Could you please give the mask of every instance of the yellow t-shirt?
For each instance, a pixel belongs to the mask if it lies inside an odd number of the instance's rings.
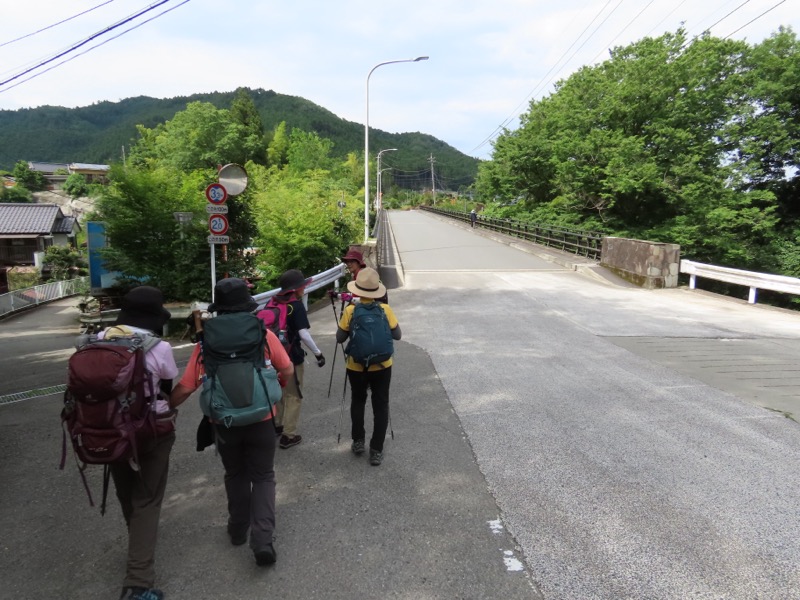
[[[355,304],[349,304],[345,309],[339,322],[339,327],[345,331],[350,331],[350,325],[355,307]],[[387,304],[381,303],[380,305],[386,315],[390,329],[393,329],[398,326],[398,321],[390,306]],[[381,363],[370,365],[368,371],[375,371],[387,368],[392,366],[392,357]],[[361,372],[365,368],[360,364],[355,362],[355,360],[348,356],[346,364],[347,369]],[[374,299],[364,298],[359,298],[359,301],[364,304],[374,302]]]

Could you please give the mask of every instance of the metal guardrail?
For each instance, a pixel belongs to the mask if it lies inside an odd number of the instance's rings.
[[[476,226],[507,235],[588,258],[600,262],[601,256],[603,234],[598,232],[578,230],[572,230],[562,227],[532,223],[510,219],[500,219],[478,215]],[[427,211],[466,222],[470,221],[469,213],[432,207],[421,206],[420,208]]]
[[[757,290],[762,289],[800,295],[800,278],[754,272],[695,262],[685,259],[680,261],[680,272],[690,275],[690,289],[696,289],[696,278],[701,277],[727,283],[741,285],[749,287],[749,296],[748,301],[751,305],[757,302]]]
[[[343,277],[346,271],[346,266],[342,263],[334,267],[323,272],[317,274],[312,277],[312,282],[306,288],[307,293],[320,289],[334,283],[339,279]],[[280,292],[280,288],[277,288],[254,295],[253,298],[262,306],[267,303],[270,298]]]
[[[89,288],[89,277],[82,277],[73,279],[53,282],[14,291],[0,295],[0,317],[5,315],[50,301],[78,294]]]

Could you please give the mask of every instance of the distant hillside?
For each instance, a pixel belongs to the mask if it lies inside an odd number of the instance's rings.
[[[87,107],[69,108],[50,106],[12,111],[0,109],[0,169],[10,170],[18,160],[61,163],[78,162],[108,164],[121,161],[122,146],[128,146],[135,140],[137,123],[151,128],[170,119],[190,102],[198,101],[209,102],[219,108],[229,108],[236,92],[215,93],[160,99],[142,96],[115,102],[99,102]],[[395,134],[370,129],[370,144],[372,148],[398,148],[388,160],[392,166],[415,175],[402,181],[406,187],[419,187],[430,181],[430,155],[434,155],[437,185],[451,190],[472,183],[477,173],[478,160],[464,154],[433,136],[420,133]],[[270,131],[283,120],[289,127],[312,131],[334,142],[333,154],[343,157],[350,152],[363,153],[363,125],[341,119],[329,111],[303,98],[258,89],[249,90],[262,119],[266,131]]]

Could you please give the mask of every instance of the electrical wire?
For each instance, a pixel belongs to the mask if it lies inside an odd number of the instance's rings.
[[[709,31],[714,27],[720,23],[739,10],[752,0],[745,0],[741,4],[721,18],[712,25],[705,29]]]
[[[538,92],[544,85],[540,84],[527,95],[514,109],[512,114],[508,117],[499,125],[482,141],[474,148],[469,152],[473,153],[481,148],[490,141],[503,129],[515,119],[518,118],[520,108],[528,101],[531,96]],[[559,68],[566,55],[575,45],[606,9],[610,5],[613,0],[608,0],[604,5],[565,51],[562,56],[551,68],[544,76],[543,79],[548,77],[555,69]],[[619,6],[623,0],[620,0],[619,4],[609,13],[609,17]],[[591,38],[592,33],[587,40]]]
[[[782,0],[771,7],[753,19],[746,23],[723,38],[723,39],[727,39],[741,30],[748,26],[785,2],[787,0]]]
[[[73,16],[45,27],[33,32],[8,41],[0,43],[0,48],[33,36],[60,25],[91,12],[114,1],[115,0],[107,0],[107,1],[86,10]]]
[[[627,25],[608,43],[604,45],[606,46],[589,62],[595,62],[602,54],[606,52],[619,37],[621,35],[645,12],[645,10],[651,6],[655,0],[650,0],[650,2],[641,9],[634,18],[629,21]]]
[[[190,0],[182,0],[184,1],[140,23],[121,32],[116,35],[93,46],[75,55],[65,59],[49,68],[34,74],[12,85],[10,85],[4,89],[0,90],[0,94],[7,91],[48,72],[83,55],[120,37],[131,31],[140,27],[186,4]]]
[[[120,27],[166,3],[172,0],[161,0],[135,14],[109,26],[102,30],[75,44],[66,50],[59,53],[5,80],[0,82],[1,87],[68,54],[85,45],[95,39],[119,27]],[[17,86],[12,86],[6,89],[9,89]],[[25,81],[32,79],[28,77]],[[68,61],[63,61],[61,64]],[[47,69],[45,72],[51,69]]]

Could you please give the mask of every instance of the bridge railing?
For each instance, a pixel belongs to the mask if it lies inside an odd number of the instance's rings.
[[[89,283],[89,277],[82,277],[73,279],[52,282],[28,288],[17,290],[0,295],[0,317],[11,313],[54,300],[78,294],[88,289]]]
[[[748,303],[756,304],[758,288],[785,293],[800,295],[800,278],[748,271],[695,262],[684,259],[680,261],[680,272],[690,275],[689,289],[696,289],[696,278],[700,277],[733,284],[749,287]]]
[[[339,279],[344,277],[346,270],[346,266],[341,263],[325,271],[313,275],[311,283],[305,288],[306,294],[336,283]],[[253,298],[262,306],[266,304],[270,298],[280,292],[280,288],[276,288],[271,290],[254,295]],[[307,295],[304,295],[304,302],[307,302]]]
[[[519,238],[541,245],[553,248],[597,261],[601,260],[603,234],[598,232],[566,229],[562,227],[532,223],[511,219],[505,219],[495,218],[478,215],[476,226]],[[470,221],[469,213],[456,210],[422,206],[420,208],[427,211],[466,222]]]

